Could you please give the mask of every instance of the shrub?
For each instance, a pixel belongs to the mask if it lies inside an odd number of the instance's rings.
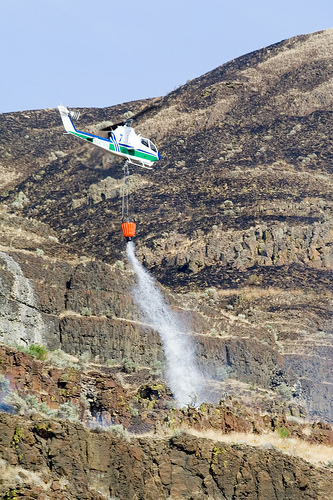
[[[156,360],[152,363],[151,368],[151,372],[150,372],[152,376],[157,378],[162,376],[165,370],[165,363],[162,362],[158,360]]]
[[[261,285],[263,280],[263,276],[259,275],[253,274],[252,275],[251,274],[247,280],[247,285]]]
[[[105,363],[108,366],[115,366],[119,364],[119,362],[115,359],[107,359]]]
[[[43,413],[46,415],[52,415],[52,410],[49,408],[45,402],[40,402],[37,397],[38,396],[28,394],[25,399],[25,404],[27,408],[27,410],[34,410],[37,412]]]
[[[137,365],[133,360],[126,358],[124,358],[122,362],[122,370],[126,373],[133,373],[138,371],[138,369]]]
[[[13,391],[8,394],[4,400],[5,403],[12,407],[17,414],[22,415],[29,413],[37,412],[42,413],[46,415],[51,415],[51,410],[47,407],[46,403],[40,402],[36,396],[28,394],[25,399],[19,396],[16,392]]]
[[[187,433],[186,429],[176,428],[174,431],[174,432],[171,437],[171,439],[173,438],[184,437],[188,436],[188,431]]]
[[[123,270],[124,268],[124,262],[120,260],[117,260],[114,265],[115,268],[118,269]]]
[[[81,315],[86,316],[90,316],[92,315],[92,311],[91,308],[84,306],[86,307],[83,307],[81,311]]]
[[[79,355],[79,362],[80,366],[82,369],[86,368],[89,363],[91,360],[91,353],[88,351],[86,351]]]
[[[47,350],[46,346],[38,344],[33,343],[28,346],[17,345],[16,343],[15,347],[16,349],[31,355],[36,358],[40,360],[45,360],[45,359],[47,355]]]
[[[7,392],[9,388],[9,380],[2,374],[0,374],[0,393],[5,392]]]
[[[287,385],[287,384],[283,382],[276,388],[276,392],[285,398],[289,399],[293,397],[293,392],[292,388]]]
[[[44,415],[61,419],[77,420],[78,416],[78,408],[70,402],[66,402],[60,405],[58,409],[52,410],[49,408],[45,402],[40,402],[37,397],[38,396],[28,394],[25,399],[21,398],[16,392],[13,391],[8,394],[4,400],[5,404],[7,404],[12,407],[17,414],[21,415],[37,413],[41,413]]]
[[[51,364],[60,368],[72,368],[78,370],[80,369],[80,366],[78,362],[74,362],[72,356],[71,356],[60,349],[55,349],[49,354],[48,361]]]
[[[201,295],[204,296],[205,296],[213,300],[217,300],[218,298],[218,293],[216,289],[214,288],[207,288],[203,294]]]
[[[129,441],[130,439],[130,435],[126,429],[124,428],[122,424],[118,424],[120,425],[113,425],[106,428],[107,432],[108,432],[124,439],[124,440]]]
[[[130,402],[129,407],[129,414],[130,412],[131,416],[136,417],[139,415],[139,411],[138,408],[134,407]]]
[[[67,419],[72,421],[78,419],[78,407],[73,404],[74,403],[68,402],[64,402],[66,403],[61,404],[58,409],[52,411],[52,416],[53,416],[60,419]]]
[[[232,374],[233,374],[233,370],[231,366],[225,366],[221,365],[223,366],[217,366],[215,370],[215,379],[218,380],[222,381],[226,379],[231,378]]]
[[[23,191],[19,191],[15,199],[12,203],[12,207],[17,208],[23,208],[24,205],[30,201]]]
[[[284,438],[288,438],[290,437],[290,433],[288,429],[289,428],[283,427],[278,427],[276,430],[280,437],[284,439]]]
[[[46,346],[32,343],[29,347],[28,346],[27,353],[30,354],[39,360],[43,360],[45,359],[47,354],[47,350]]]
[[[10,392],[4,399],[4,403],[8,405],[14,409],[15,413],[22,415],[26,412],[27,408],[25,401],[15,392]]]

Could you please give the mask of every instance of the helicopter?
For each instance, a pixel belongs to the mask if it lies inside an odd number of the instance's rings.
[[[135,132],[131,125],[133,121],[130,119],[120,124],[116,124],[107,128],[108,132],[108,138],[105,138],[77,130],[74,125],[72,119],[76,120],[80,114],[75,111],[69,111],[67,107],[60,105],[58,107],[60,114],[66,133],[70,134],[87,141],[107,151],[112,154],[123,158],[131,164],[145,168],[151,169],[153,164],[160,159],[160,155],[155,145],[148,139],[143,137]]]

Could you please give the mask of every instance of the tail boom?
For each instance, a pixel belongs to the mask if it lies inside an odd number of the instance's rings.
[[[70,132],[75,133],[76,131],[75,127],[70,117],[69,111],[65,106],[59,105],[58,107],[63,124],[66,131],[66,132]]]

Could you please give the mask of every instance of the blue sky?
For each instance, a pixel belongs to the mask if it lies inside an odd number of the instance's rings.
[[[295,35],[308,33],[332,27],[333,11],[333,0],[194,0],[190,1],[180,0],[130,0],[124,1],[100,0],[96,2],[84,0],[0,0],[0,50],[1,62],[0,97],[0,113],[14,111],[55,107],[61,102],[71,107],[103,107],[143,98],[163,95],[189,80],[199,76],[236,57]]]

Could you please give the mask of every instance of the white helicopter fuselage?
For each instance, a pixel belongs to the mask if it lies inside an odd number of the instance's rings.
[[[100,137],[86,132],[78,131],[75,127],[70,116],[69,110],[63,106],[58,106],[64,127],[67,133],[85,140],[109,152],[114,155],[122,157],[126,159],[131,163],[137,165],[147,168],[151,168],[155,161],[159,160],[160,156],[156,147],[149,139],[143,138],[139,135],[135,133],[134,129],[128,125],[121,125],[109,133],[109,138]]]

